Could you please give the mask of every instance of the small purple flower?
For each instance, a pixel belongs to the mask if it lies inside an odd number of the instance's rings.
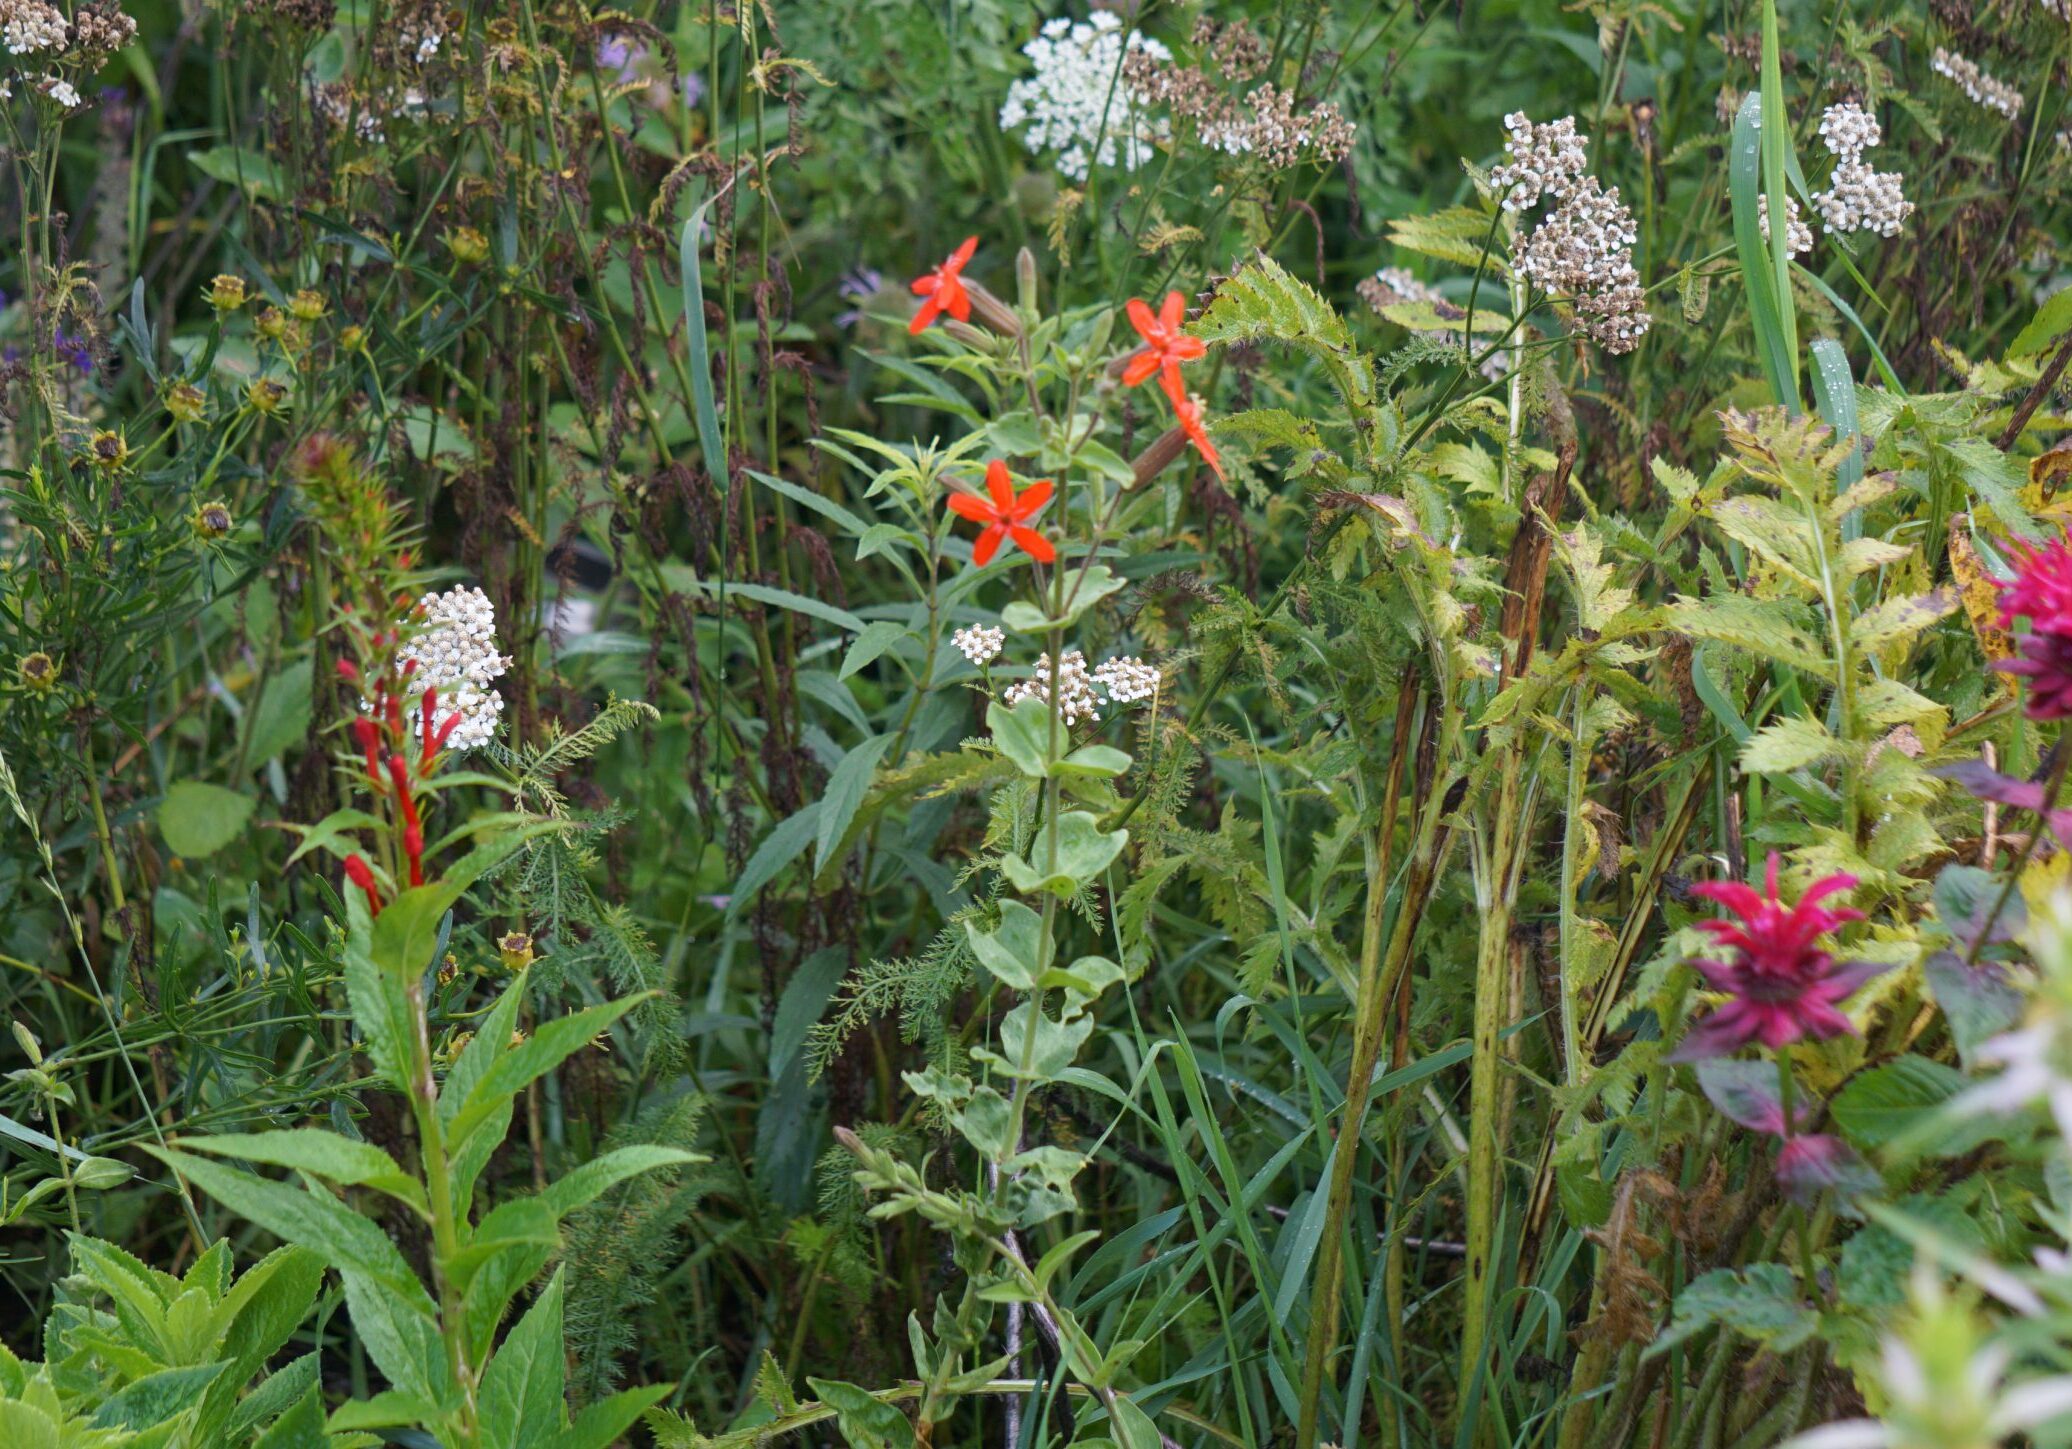
[[[89,373],[93,370],[94,364],[92,353],[84,337],[60,328],[54,335],[53,341],[54,349],[60,357],[69,362],[78,372]]]
[[[706,94],[706,87],[704,79],[700,73],[693,72],[683,75],[680,84],[683,103],[686,109],[695,109],[700,105]]]
[[[619,85],[631,84],[639,79],[639,68],[648,58],[648,50],[624,35],[612,34],[601,39],[596,46],[596,63],[602,69],[612,73],[613,83]]]
[[[845,299],[857,305],[837,315],[834,320],[837,325],[846,329],[852,327],[865,318],[860,305],[875,296],[884,288],[882,274],[876,269],[857,267],[844,274],[838,285],[838,292]]]

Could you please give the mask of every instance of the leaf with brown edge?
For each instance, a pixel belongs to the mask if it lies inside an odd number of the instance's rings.
[[[1997,584],[1969,538],[1968,515],[1958,514],[1950,520],[1948,531],[1948,557],[1963,606],[1980,649],[1990,663],[2012,658],[2017,651],[2013,636],[2001,626]],[[2014,686],[2011,677],[1995,672],[2002,690],[2011,691]]]

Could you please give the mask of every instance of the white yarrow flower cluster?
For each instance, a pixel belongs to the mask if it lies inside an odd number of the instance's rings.
[[[1001,628],[982,625],[973,625],[953,632],[952,643],[975,667],[983,668],[999,655],[1004,645],[1005,635]]]
[[[1634,216],[1620,199],[1617,188],[1603,188],[1593,176],[1563,183],[1563,192],[1542,181],[1542,189],[1559,201],[1512,256],[1514,273],[1546,291],[1567,297],[1587,335],[1610,353],[1630,352],[1650,328],[1651,319],[1631,252],[1638,234]]]
[[[1546,195],[1563,202],[1573,193],[1587,169],[1586,140],[1578,131],[1572,115],[1543,125],[1532,122],[1524,111],[1507,114],[1503,121],[1508,135],[1504,148],[1512,160],[1495,168],[1490,177],[1493,188],[1505,194],[1502,204],[1506,211],[1519,212],[1531,209]]]
[[[1168,48],[1132,30],[1125,34],[1116,15],[1098,10],[1085,21],[1052,19],[1023,50],[1036,72],[1011,84],[998,118],[1003,129],[1026,127],[1021,139],[1031,153],[1058,151],[1057,170],[1068,179],[1084,182],[1094,164],[1136,169],[1152,159],[1157,144],[1171,135],[1168,122],[1143,115],[1120,77],[1125,54],[1144,53],[1161,62],[1172,59]]]
[[[1088,670],[1084,653],[1073,649],[1062,656],[1057,665],[1057,707],[1061,722],[1069,728],[1083,719],[1098,720],[1101,701]],[[1040,656],[1031,678],[1008,688],[1002,701],[1011,708],[1029,697],[1049,701],[1052,670],[1050,656],[1046,653]]]
[[[1826,107],[1818,129],[1823,142],[1831,153],[1846,160],[1859,160],[1864,151],[1882,143],[1882,129],[1878,121],[1857,102],[1848,101]]]
[[[2025,105],[2025,98],[2020,91],[1990,75],[1974,62],[1943,47],[1937,47],[1931,59],[1931,69],[1956,83],[1974,103],[2000,114],[2010,120],[2017,119]]]
[[[1882,142],[1882,131],[1876,119],[1853,101],[1826,108],[1819,133],[1838,160],[1827,189],[1812,196],[1829,234],[1866,230],[1885,237],[1895,236],[1916,208],[1905,198],[1901,173],[1876,171],[1862,158],[1865,150]]]
[[[416,695],[429,686],[438,689],[437,718],[442,723],[449,714],[460,713],[461,721],[448,740],[447,748],[458,753],[490,743],[497,731],[505,701],[491,686],[512,662],[497,651],[494,605],[480,588],[457,587],[447,592],[428,594],[419,604],[420,629],[399,650],[402,661],[417,661],[407,688]]]
[[[67,42],[68,28],[64,13],[42,0],[0,0],[0,37],[10,54],[23,55],[62,48]]]
[[[1068,728],[1083,719],[1099,721],[1101,704],[1127,705],[1154,696],[1163,677],[1159,668],[1133,656],[1118,656],[1104,661],[1090,671],[1082,650],[1066,651],[1057,665],[1058,703],[1061,720]],[[1048,653],[1040,656],[1031,678],[1010,687],[1001,698],[1010,709],[1027,698],[1049,700],[1051,665]]]
[[[1797,198],[1787,197],[1787,245],[1791,254],[1800,255],[1812,250],[1814,237],[1810,227],[1801,220],[1801,211]],[[1765,242],[1769,241],[1771,234],[1768,193],[1758,195],[1758,211],[1760,231]]]
[[[1118,656],[1102,662],[1093,672],[1093,678],[1106,692],[1110,701],[1116,704],[1127,704],[1152,697],[1158,690],[1162,678],[1160,669],[1134,656]]]

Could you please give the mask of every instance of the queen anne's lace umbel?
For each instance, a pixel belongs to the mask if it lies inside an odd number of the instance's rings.
[[[1059,18],[1048,22],[1022,52],[1034,64],[1034,74],[1011,84],[998,118],[1003,129],[1026,128],[1021,137],[1030,153],[1056,151],[1058,172],[1073,181],[1084,181],[1095,163],[1134,171],[1152,158],[1157,144],[1170,136],[1168,123],[1144,114],[1121,77],[1125,55],[1143,53],[1163,62],[1172,59],[1167,47],[1134,31],[1124,32],[1119,18],[1098,9],[1085,22]]]
[[[496,735],[505,701],[491,686],[512,662],[497,651],[494,605],[480,588],[458,587],[446,592],[426,595],[417,610],[418,631],[406,640],[399,652],[400,662],[417,661],[409,679],[408,692],[420,694],[425,687],[437,688],[439,718],[458,712],[463,717],[446,744],[451,751],[466,751],[489,743]]]

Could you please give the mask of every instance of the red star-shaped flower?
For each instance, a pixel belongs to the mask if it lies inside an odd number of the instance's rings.
[[[916,335],[924,330],[940,315],[946,312],[958,321],[969,321],[972,303],[961,277],[962,270],[975,253],[979,239],[974,235],[966,239],[959,248],[929,273],[911,282],[912,292],[926,298],[910,323],[909,332]]]
[[[1860,911],[1822,907],[1821,899],[1856,886],[1855,877],[1839,873],[1815,882],[1795,905],[1787,906],[1778,895],[1779,857],[1771,852],[1763,893],[1737,882],[1705,883],[1694,890],[1730,909],[1740,920],[1715,919],[1699,923],[1718,945],[1732,950],[1730,960],[1699,959],[1692,963],[1712,988],[1732,998],[1690,1028],[1671,1060],[1690,1061],[1725,1055],[1755,1041],[1774,1050],[1801,1039],[1822,1040],[1856,1030],[1837,1005],[1885,967],[1878,962],[1838,962],[1815,942],[1843,923],[1864,919]]]
[[[1154,314],[1147,303],[1135,298],[1129,300],[1126,311],[1133,326],[1146,345],[1128,358],[1122,376],[1126,386],[1135,387],[1157,373],[1162,387],[1177,409],[1187,394],[1180,370],[1182,364],[1204,356],[1207,344],[1181,330],[1185,319],[1185,297],[1178,291],[1169,291],[1158,314]]]
[[[1051,480],[1034,481],[1017,495],[1005,462],[995,459],[987,465],[986,484],[989,496],[984,498],[963,489],[951,488],[947,499],[949,508],[959,516],[987,525],[974,543],[973,560],[979,567],[990,563],[1004,539],[1010,539],[1038,562],[1049,563],[1055,559],[1055,548],[1044,536],[1026,525],[1028,520],[1042,511],[1054,494]]]
[[[1177,421],[1199,453],[1220,480],[1225,478],[1219,455],[1206,430],[1201,402],[1183,393],[1173,399]]]

